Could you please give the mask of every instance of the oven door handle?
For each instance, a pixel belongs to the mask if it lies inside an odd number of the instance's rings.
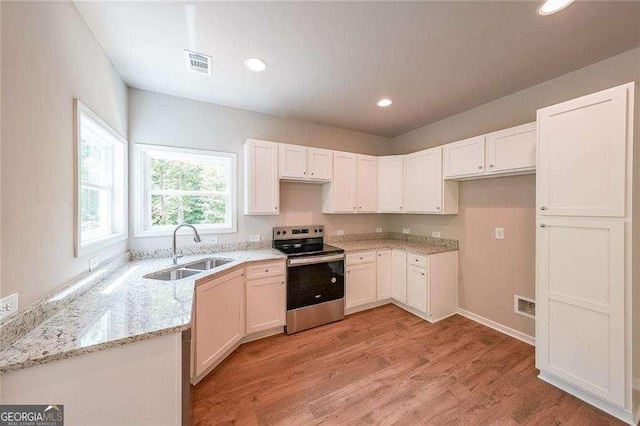
[[[287,262],[287,266],[293,267],[298,266],[321,263],[326,263],[328,262],[344,260],[344,254],[337,254],[339,255],[316,256],[300,258],[289,259]]]

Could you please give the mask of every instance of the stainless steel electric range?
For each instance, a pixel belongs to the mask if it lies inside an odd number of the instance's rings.
[[[278,227],[273,229],[273,247],[287,256],[287,306],[286,333],[290,334],[321,325],[344,319],[344,281],[345,276],[344,257],[344,250],[324,243],[324,227],[319,225],[295,227]]]

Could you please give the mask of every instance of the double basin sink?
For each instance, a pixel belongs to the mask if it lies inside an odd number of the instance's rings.
[[[177,280],[201,273],[204,271],[210,270],[216,268],[233,261],[232,259],[220,258],[209,258],[182,265],[170,270],[151,273],[143,276],[146,278],[167,281]]]

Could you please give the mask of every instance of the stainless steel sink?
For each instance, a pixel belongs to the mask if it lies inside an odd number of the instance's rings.
[[[182,268],[176,269],[162,272],[158,272],[145,275],[144,278],[148,278],[152,279],[168,281],[177,280],[201,273],[201,271]]]
[[[218,258],[208,258],[200,261],[184,265],[184,268],[204,271],[212,269],[223,265],[229,263],[233,261],[232,259]]]
[[[220,258],[208,258],[199,261],[183,265],[181,267],[166,271],[160,272],[156,272],[145,275],[144,278],[167,281],[177,280],[201,273],[223,265],[232,262],[232,259]]]

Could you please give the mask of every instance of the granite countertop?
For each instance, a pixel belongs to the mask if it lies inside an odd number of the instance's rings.
[[[221,252],[186,256],[179,261],[183,264],[210,257],[234,259],[229,263],[197,275],[174,281],[162,281],[144,278],[149,273],[172,268],[171,258],[160,258],[126,261],[106,274],[99,269],[91,273],[107,275],[98,281],[92,279],[91,275],[78,280],[45,300],[45,304],[54,305],[67,297],[80,286],[90,287],[74,300],[60,308],[42,322],[26,329],[5,344],[0,354],[0,372],[15,370],[100,350],[162,335],[184,331],[190,328],[195,285],[253,263],[287,258],[273,249],[267,249]]]
[[[456,245],[435,244],[427,242],[421,242],[392,239],[370,239],[368,240],[342,242],[330,242],[331,245],[344,249],[347,254],[351,252],[357,252],[387,249],[395,249],[404,250],[414,254],[424,255],[428,255],[458,250]]]

